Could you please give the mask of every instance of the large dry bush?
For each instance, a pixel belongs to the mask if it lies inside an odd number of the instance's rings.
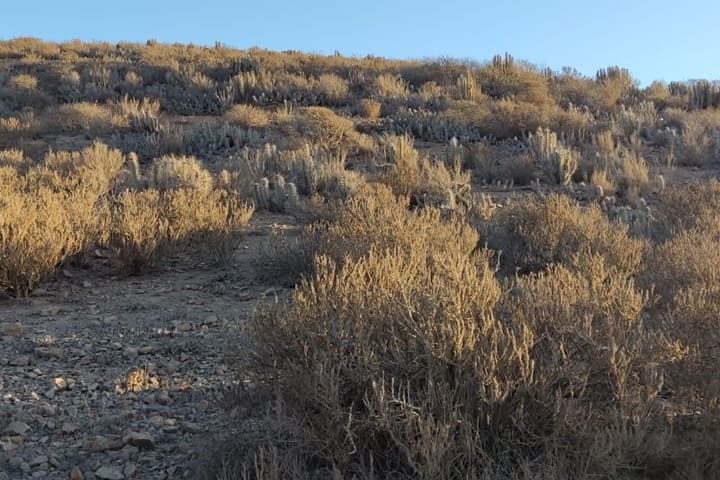
[[[659,470],[668,469],[668,444],[672,436],[672,430],[657,405],[663,401],[659,395],[663,387],[663,372],[666,367],[681,359],[685,353],[682,345],[646,325],[644,311],[648,301],[646,293],[635,287],[633,280],[624,277],[600,255],[585,252],[574,256],[565,266],[554,265],[544,272],[518,278],[499,309],[502,317],[513,323],[519,323],[532,332],[533,341],[528,356],[532,358],[534,383],[529,394],[533,401],[533,422],[541,422],[544,414],[546,431],[536,437],[550,453],[549,461],[574,465],[576,475],[593,477],[593,471],[608,478],[626,478],[634,471],[652,475]]]
[[[219,190],[206,190],[187,188],[162,191],[151,189],[139,191],[127,190],[119,194],[111,203],[109,244],[112,262],[118,271],[130,274],[137,274],[155,266],[165,256],[191,248],[199,251],[217,262],[229,261],[253,212],[253,208],[243,202],[234,194]]]
[[[139,273],[152,265],[161,254],[161,249],[166,247],[168,224],[168,220],[161,217],[160,196],[158,190],[150,190],[138,192],[128,190],[121,193],[111,204],[110,212],[111,216],[109,242],[111,249],[111,261],[117,270],[129,273]]]
[[[681,474],[689,478],[708,478],[718,466],[717,455],[720,409],[720,384],[715,373],[720,367],[720,269],[720,224],[715,211],[705,210],[712,202],[699,206],[691,204],[705,198],[712,200],[712,185],[691,187],[685,202],[677,198],[672,208],[681,208],[686,202],[690,210],[681,212],[686,221],[676,223],[680,229],[666,241],[652,247],[638,281],[657,295],[653,310],[652,322],[679,341],[686,350],[685,358],[666,373],[666,390],[672,392],[673,406],[670,411],[676,420],[678,434],[673,443],[673,456],[681,466]],[[680,196],[679,188],[671,196]]]
[[[396,76],[389,74],[381,74],[374,80],[373,91],[378,98],[393,100],[398,100],[406,98],[408,94],[408,88],[406,83],[401,76]]]
[[[500,99],[505,98],[513,98],[521,102],[535,105],[543,108],[555,103],[549,93],[548,79],[530,66],[519,63],[511,56],[507,54],[503,57],[496,55],[491,62],[477,71],[477,76],[484,93],[492,97]]]
[[[358,103],[358,109],[361,116],[371,119],[378,119],[381,115],[381,104],[375,100],[367,98],[363,98]]]
[[[665,453],[647,435],[659,422],[650,409],[662,385],[658,368],[683,354],[676,345],[645,329],[641,318],[646,297],[598,256],[576,257],[571,267],[552,266],[546,273],[521,279],[500,305],[501,290],[485,253],[437,249],[437,242],[411,241],[404,245],[375,246],[360,256],[350,255],[340,264],[325,255],[316,259],[314,275],[300,283],[291,304],[259,314],[249,326],[254,342],[251,373],[254,387],[242,401],[276,395],[276,409],[269,420],[271,450],[277,449],[278,478],[289,474],[301,479],[333,474],[337,478],[512,478],[519,474],[572,478],[601,474],[616,476],[655,467]],[[259,446],[244,444],[234,461],[250,466]],[[436,219],[423,223],[431,237],[444,235],[445,227]],[[337,220],[338,229],[358,221]],[[420,232],[407,223],[407,237]]]
[[[309,107],[302,110],[302,116],[298,118],[297,127],[299,133],[308,138],[321,147],[333,150],[343,149],[350,150],[355,150],[359,148],[368,148],[367,141],[356,131],[352,120],[338,115],[330,109],[323,107]]]
[[[316,260],[315,275],[301,284],[291,306],[258,316],[251,326],[255,341],[254,358],[260,382],[272,378],[297,437],[297,450],[306,470],[337,470],[340,475],[370,478],[372,470],[383,477],[391,473],[398,478],[434,478],[478,466],[489,452],[502,449],[500,439],[494,438],[492,425],[498,420],[493,413],[506,404],[507,394],[524,381],[522,373],[530,371],[517,334],[497,323],[491,310],[501,293],[485,258],[465,255],[441,255],[419,244],[409,248],[374,251],[357,260],[347,260],[342,268],[325,256]]]
[[[537,165],[534,158],[528,153],[519,153],[517,142],[505,142],[493,145],[486,141],[482,141],[468,146],[464,154],[464,163],[476,173],[484,182],[491,183],[499,182],[506,183],[510,181],[515,185],[529,185],[537,176]]]
[[[8,292],[17,297],[27,296],[38,283],[48,277],[72,251],[74,238],[73,223],[60,196],[46,189],[39,189],[31,193],[17,192],[3,197],[0,201],[0,289]]]
[[[122,164],[123,158],[119,151],[108,149],[104,144],[96,144],[80,152],[61,152],[49,153],[41,165],[22,168],[5,167],[8,174],[0,189],[2,200],[0,204],[0,287],[16,296],[26,296],[42,280],[49,277],[62,263],[81,258],[94,245],[103,241],[106,233],[103,200]]]
[[[718,211],[720,211],[720,181],[714,179],[704,182],[697,182],[687,186],[676,186],[665,189],[659,197],[658,211],[657,215],[664,228],[664,234],[668,235],[686,229],[698,228],[702,229],[717,228],[720,232],[720,224],[718,224]]]
[[[633,275],[640,268],[645,246],[644,241],[628,237],[627,225],[611,222],[600,208],[594,204],[584,208],[563,195],[552,195],[546,198],[527,197],[503,209],[499,209],[490,221],[479,226],[482,236],[482,242],[486,242],[489,247],[500,252],[500,259],[506,273],[524,273],[542,270],[553,263],[566,264],[577,254],[596,254],[603,257],[607,266],[616,269],[619,275]]]
[[[61,132],[91,132],[96,135],[110,132],[114,129],[127,127],[128,121],[126,117],[109,105],[86,102],[80,102],[56,106],[44,113],[40,127],[44,133]]]
[[[409,198],[405,196],[396,196],[387,186],[363,184],[334,214],[330,224],[316,226],[313,230],[313,242],[316,242],[315,251],[327,255],[340,263],[346,255],[357,259],[373,249],[399,248],[403,250],[415,244],[440,253],[448,253],[467,254],[476,248],[478,236],[473,229],[459,221],[453,219],[442,221],[439,210],[431,208],[415,211],[409,210]]]
[[[349,90],[348,84],[343,78],[331,73],[324,74],[321,74],[315,81],[313,85],[313,90],[321,104],[332,105],[341,105],[345,103],[347,99]]]
[[[156,100],[150,100],[146,97],[141,100],[125,96],[111,106],[124,120],[128,127],[137,132],[155,133],[159,132],[161,128],[158,116],[160,108],[160,102]]]
[[[668,240],[654,247],[649,253],[641,277],[645,285],[649,288],[654,287],[656,292],[666,304],[671,304],[675,295],[684,290],[693,290],[720,285],[720,229],[717,224],[706,230],[697,228],[680,232]]]
[[[670,138],[674,148],[673,154],[679,164],[690,166],[705,166],[715,164],[720,158],[720,114],[717,109],[693,111],[688,112],[680,109],[667,109],[663,114],[665,126],[670,127],[675,134]]]
[[[248,129],[252,128],[254,129],[267,128],[270,123],[270,116],[263,110],[255,106],[244,104],[238,104],[229,109],[224,115],[224,117],[230,124],[239,126]]]

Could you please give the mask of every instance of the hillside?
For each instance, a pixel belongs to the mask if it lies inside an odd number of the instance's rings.
[[[720,86],[710,81],[659,83],[641,89],[628,70],[610,66],[589,79],[569,69],[555,73],[503,54],[483,63],[442,60],[423,62],[161,44],[51,43],[25,37],[0,43],[0,478],[251,479],[320,478],[591,479],[714,478],[720,452],[720,350]]]

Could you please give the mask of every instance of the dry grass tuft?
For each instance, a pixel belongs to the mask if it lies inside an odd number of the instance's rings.
[[[270,115],[263,110],[255,106],[244,104],[238,104],[229,109],[224,115],[224,117],[230,124],[238,126],[242,128],[251,129],[260,129],[267,128],[270,123]]]

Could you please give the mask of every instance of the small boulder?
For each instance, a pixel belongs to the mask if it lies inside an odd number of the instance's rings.
[[[98,469],[95,473],[96,478],[103,480],[123,480],[124,476],[122,472],[118,469],[114,467],[103,466]]]

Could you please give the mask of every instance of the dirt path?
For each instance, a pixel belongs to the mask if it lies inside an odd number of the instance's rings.
[[[118,280],[91,268],[67,270],[59,281],[49,282],[26,300],[0,299],[0,479],[46,478],[67,480],[76,466],[86,479],[99,478],[167,479],[191,477],[191,464],[211,435],[223,429],[223,415],[212,401],[212,393],[230,378],[238,352],[242,352],[242,325],[257,307],[287,295],[288,289],[258,282],[253,272],[253,261],[262,247],[272,240],[272,231],[287,232],[288,217],[256,216],[232,266],[214,269],[186,258],[151,274]]]

